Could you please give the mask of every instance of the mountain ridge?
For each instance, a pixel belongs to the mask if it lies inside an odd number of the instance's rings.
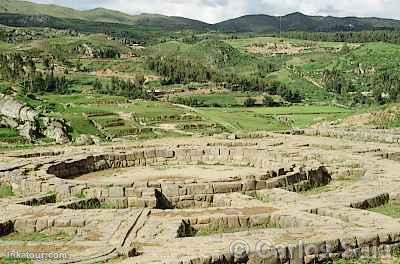
[[[112,10],[101,7],[88,10],[77,10],[72,8],[50,4],[39,4],[26,1],[12,0],[0,0],[0,13],[7,14],[26,16],[29,21],[33,21],[36,15],[40,17],[40,22],[52,19],[45,16],[52,17],[64,20],[77,20],[88,21],[94,23],[106,23],[119,24],[144,27],[151,27],[163,29],[180,30],[184,29],[199,30],[213,30],[225,32],[242,33],[272,33],[282,31],[308,31],[321,32],[344,31],[356,31],[382,29],[400,29],[400,20],[374,17],[355,17],[311,16],[296,12],[282,16],[273,16],[265,14],[252,14],[226,20],[218,23],[212,24],[197,20],[178,16],[169,16],[158,14],[148,14],[130,15],[120,11]],[[8,23],[4,18],[1,22]],[[11,22],[5,25],[13,26]]]

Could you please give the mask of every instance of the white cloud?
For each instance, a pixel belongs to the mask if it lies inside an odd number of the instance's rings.
[[[88,9],[98,7],[103,7],[122,11],[130,14],[149,13],[157,13],[176,16],[182,16],[200,20],[212,23],[248,14],[260,14],[281,15],[290,13],[295,11],[299,11],[311,15],[353,16],[371,16],[391,18],[400,18],[400,1],[396,0],[278,0],[183,0],[79,0],[32,0],[32,2],[57,4],[80,9]]]

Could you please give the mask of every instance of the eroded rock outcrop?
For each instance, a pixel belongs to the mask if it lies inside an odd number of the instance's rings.
[[[25,105],[16,100],[14,97],[8,95],[0,94],[0,115],[23,122],[35,122],[36,118],[38,118],[39,114],[34,110],[28,106]]]
[[[56,141],[56,143],[63,144],[70,142],[67,132],[66,125],[62,122],[58,120],[41,116],[40,113],[28,106],[18,101],[12,96],[0,94],[0,125],[17,129],[21,135],[30,142],[35,141],[39,136],[43,135]],[[38,125],[39,123],[43,123],[43,129]]]
[[[69,142],[69,138],[67,133],[66,126],[64,123],[58,120],[52,119],[46,117],[42,119],[44,124],[46,128],[43,132],[44,135],[49,138],[53,139],[59,144],[65,144]]]

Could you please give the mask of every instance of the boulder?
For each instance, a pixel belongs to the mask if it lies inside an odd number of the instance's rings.
[[[95,143],[95,142],[90,135],[83,134],[81,135],[77,138],[76,138],[74,143],[77,145],[81,146],[90,145],[94,145]]]
[[[25,138],[30,142],[32,142],[36,139],[37,133],[37,129],[33,122],[27,122],[22,125],[19,126],[18,129],[20,135]]]
[[[14,119],[4,116],[0,116],[0,126],[3,126],[11,128],[17,128],[19,126],[18,122]]]
[[[0,94],[0,114],[9,118],[15,119],[21,122],[21,123],[26,122],[34,122],[37,117],[38,117],[38,113],[36,111],[29,107],[23,104],[18,101],[13,97],[8,95]]]
[[[43,122],[46,128],[43,133],[46,137],[50,138],[55,140],[57,144],[65,144],[69,142],[69,138],[66,130],[66,126],[60,121],[48,118],[43,118]]]

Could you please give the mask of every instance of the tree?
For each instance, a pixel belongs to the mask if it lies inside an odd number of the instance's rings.
[[[271,96],[266,95],[265,97],[264,95],[263,101],[263,105],[269,107],[274,107],[276,104],[274,100]]]
[[[256,102],[257,101],[253,98],[250,98],[250,97],[246,99],[243,104],[244,104],[245,107],[251,107],[255,106]]]

